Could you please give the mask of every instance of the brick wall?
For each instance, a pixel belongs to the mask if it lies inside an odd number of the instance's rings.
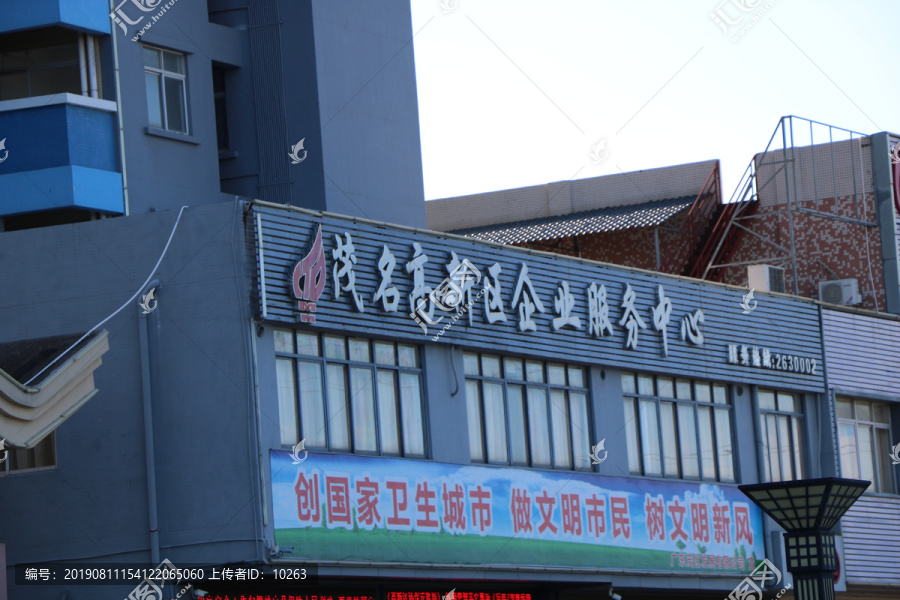
[[[877,228],[828,218],[795,210],[793,213],[798,272],[798,287],[801,296],[818,299],[818,283],[822,281],[853,278],[858,279],[862,301],[860,308],[884,311],[886,306],[879,233]],[[760,206],[756,214],[740,223],[752,231],[785,249],[790,249],[789,219],[782,205]],[[873,194],[860,195],[858,207],[852,196],[799,202],[800,208],[871,222],[877,222]],[[786,292],[793,293],[793,275],[789,260],[783,259],[790,254],[751,234],[744,234],[734,255],[728,262],[752,261],[768,257],[782,257],[766,263],[784,267]],[[738,285],[747,285],[747,269],[743,266],[726,268],[722,282]]]
[[[578,249],[582,258],[624,266],[656,271],[656,254],[653,227],[630,229],[579,236],[577,243],[573,237],[541,243],[520,244],[519,246],[571,256],[579,256]],[[660,254],[664,257],[666,252],[676,248],[683,252],[683,244],[677,244],[676,233],[666,230],[660,230]]]

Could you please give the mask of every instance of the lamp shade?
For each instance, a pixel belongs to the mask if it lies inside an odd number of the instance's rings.
[[[870,481],[830,477],[758,484],[742,485],[738,488],[779,525],[788,532],[807,530],[830,531],[858,498],[870,485]]]

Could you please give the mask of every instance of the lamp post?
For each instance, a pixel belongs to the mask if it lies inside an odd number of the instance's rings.
[[[870,485],[869,481],[829,477],[824,478],[744,485],[737,487],[786,531],[785,542],[788,569],[793,575],[797,600],[834,600],[833,572],[836,568],[836,555],[834,535],[831,531],[843,515]]]

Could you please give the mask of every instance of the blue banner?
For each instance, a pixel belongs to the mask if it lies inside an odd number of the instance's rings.
[[[582,472],[533,470],[507,467],[457,465],[416,460],[310,453],[300,464],[289,452],[273,450],[271,456],[276,544],[294,548],[288,556],[312,560],[350,560],[444,564],[508,564],[542,566],[580,566],[669,571],[705,571],[747,573],[764,557],[762,514],[735,486],[601,476]]]

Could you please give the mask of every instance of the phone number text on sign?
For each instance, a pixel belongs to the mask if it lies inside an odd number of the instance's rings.
[[[769,349],[755,346],[728,344],[728,364],[739,365],[811,375],[815,375],[818,364],[816,359],[773,352]]]

